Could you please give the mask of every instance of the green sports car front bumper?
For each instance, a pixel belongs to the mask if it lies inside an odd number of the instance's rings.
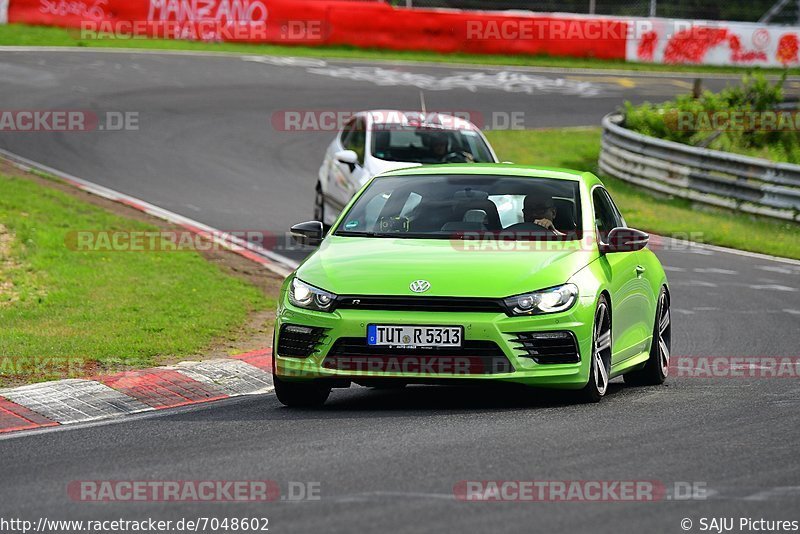
[[[338,309],[331,313],[305,310],[289,304],[284,285],[275,325],[274,368],[276,376],[285,381],[331,380],[333,385],[344,385],[350,382],[373,384],[382,380],[412,383],[463,381],[503,381],[550,388],[581,389],[589,380],[594,315],[596,304],[595,296],[580,296],[572,308],[564,312],[535,316],[513,317],[501,312],[487,311],[434,311],[363,309]],[[385,325],[463,327],[463,342],[460,348],[437,349],[372,347],[366,342],[369,324]]]

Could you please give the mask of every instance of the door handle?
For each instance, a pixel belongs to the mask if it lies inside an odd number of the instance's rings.
[[[638,278],[642,278],[641,277],[646,270],[645,266],[637,265],[635,269],[636,273]]]

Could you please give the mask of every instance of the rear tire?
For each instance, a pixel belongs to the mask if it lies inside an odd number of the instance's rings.
[[[662,385],[668,375],[671,346],[671,322],[669,298],[665,288],[662,287],[659,297],[649,358],[643,368],[623,375],[626,384],[633,386]]]
[[[611,318],[610,309],[606,297],[601,295],[598,302],[594,320],[589,380],[587,384],[579,393],[579,399],[586,403],[595,403],[600,401],[607,391],[609,380],[609,373],[611,357]]]
[[[323,405],[329,397],[331,390],[331,386],[318,381],[300,382],[294,382],[281,380],[277,376],[273,376],[273,379],[276,395],[279,401],[287,407],[318,407]]]

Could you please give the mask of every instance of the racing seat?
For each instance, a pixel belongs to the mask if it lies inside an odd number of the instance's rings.
[[[452,209],[453,214],[449,222],[442,227],[442,231],[474,231],[478,230],[499,231],[502,227],[501,222],[496,204],[487,198],[484,199],[480,198],[468,199],[470,198],[459,201],[455,204]]]
[[[571,200],[560,198],[552,198],[557,211],[553,224],[557,229],[563,233],[571,233],[575,232],[577,225],[575,218],[575,205]]]

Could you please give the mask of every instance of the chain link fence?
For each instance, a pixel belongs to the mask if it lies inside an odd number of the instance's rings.
[[[757,22],[774,7],[778,7],[769,22],[773,24],[796,24],[800,13],[800,2],[793,0],[778,2],[774,0],[646,0],[537,0],[533,1],[513,0],[388,0],[392,5],[411,8],[420,7],[432,7],[485,10],[522,10],[538,12],[558,12],[567,13],[646,17],[651,16],[697,20],[721,20],[751,22]]]

